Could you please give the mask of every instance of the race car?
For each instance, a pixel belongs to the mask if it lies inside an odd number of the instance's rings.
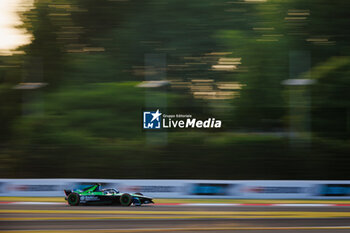
[[[101,189],[101,184],[97,184],[90,186],[81,190],[77,189],[73,190],[64,190],[65,195],[65,199],[69,205],[73,206],[82,205],[115,205],[128,206],[132,205],[139,206],[142,204],[149,204],[154,203],[151,197],[144,196],[142,193],[136,193],[132,194],[126,193],[120,193],[118,190],[109,188],[107,189]]]

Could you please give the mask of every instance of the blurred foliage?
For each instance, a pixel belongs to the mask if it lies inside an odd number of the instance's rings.
[[[145,1],[79,0],[36,0],[32,8],[22,15],[23,27],[33,35],[32,43],[17,49],[25,53],[0,58],[0,131],[0,177],[176,178],[227,179],[345,179],[349,177],[349,170],[350,90],[350,30],[348,18],[349,0],[269,0],[265,1],[223,0],[149,0]],[[197,100],[188,89],[144,89],[136,87],[148,74],[145,69],[146,54],[165,54],[167,66],[165,70],[167,79],[192,83],[192,79],[211,79],[215,82],[234,82],[242,84],[242,88],[232,100]],[[159,102],[173,109],[191,110],[193,114],[212,116],[225,121],[225,130],[218,132],[173,132],[155,135],[141,131],[141,110],[147,107],[160,107]],[[297,50],[310,54],[310,61],[304,56],[300,62],[310,62],[308,69],[294,71],[291,64],[291,54]],[[241,62],[234,71],[217,71],[212,68],[222,58],[239,58]],[[283,85],[283,81],[292,78],[314,79],[315,85],[298,87]],[[29,90],[13,89],[20,82],[45,82],[47,86],[39,89]],[[290,131],[294,121],[298,121],[305,131],[295,135]],[[291,92],[304,101],[297,104],[292,115]],[[163,143],[155,144],[150,142],[151,137],[159,138]]]
[[[313,131],[325,137],[331,137],[345,140],[349,139],[350,133],[350,76],[350,57],[333,57],[323,63],[314,67],[311,71],[313,76],[317,81],[319,83],[312,88],[313,98],[313,123]]]

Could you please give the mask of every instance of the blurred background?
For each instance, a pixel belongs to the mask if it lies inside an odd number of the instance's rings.
[[[121,178],[260,179],[349,179],[350,149],[350,28],[348,14],[350,2],[345,0],[113,0],[0,0],[0,178]],[[205,117],[214,117],[223,121],[223,129],[219,131],[198,130],[155,133],[142,131],[142,110],[146,108],[175,109],[179,111]]]

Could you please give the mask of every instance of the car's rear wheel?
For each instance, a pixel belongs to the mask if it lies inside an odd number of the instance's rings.
[[[126,193],[125,193],[121,195],[120,198],[120,202],[122,206],[130,206],[132,202],[132,198],[130,194]]]
[[[68,199],[68,204],[72,206],[76,206],[79,205],[80,199],[79,194],[75,193],[70,193],[68,196],[67,201]]]

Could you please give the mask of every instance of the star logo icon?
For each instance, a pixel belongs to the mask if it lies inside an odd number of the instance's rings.
[[[158,108],[156,112],[151,114],[153,116],[151,122],[153,122],[155,120],[159,121],[159,116],[160,116],[163,114],[159,112],[159,110]]]
[[[143,114],[143,129],[161,129],[162,127],[161,122],[162,114],[159,109],[156,111],[144,111]]]

